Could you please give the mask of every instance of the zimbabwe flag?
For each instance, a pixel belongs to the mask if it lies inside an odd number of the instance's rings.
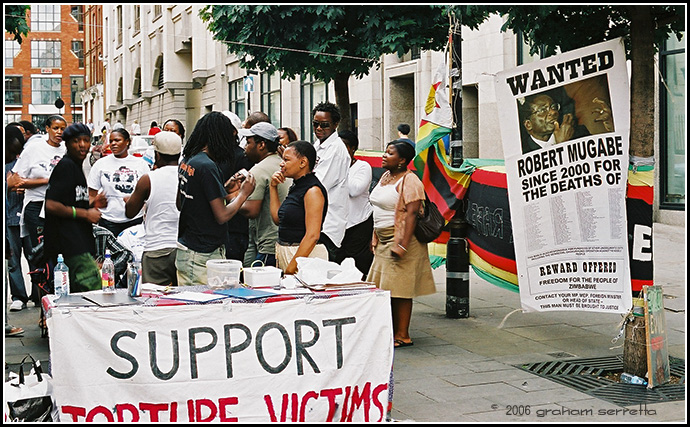
[[[461,207],[462,200],[469,184],[470,175],[462,168],[452,168],[448,162],[448,151],[450,136],[452,129],[452,112],[449,100],[447,63],[441,63],[434,76],[425,107],[425,116],[421,121],[417,135],[416,150],[416,155],[413,161],[414,169],[423,183],[427,194],[432,202],[436,204],[444,218],[449,221]]]

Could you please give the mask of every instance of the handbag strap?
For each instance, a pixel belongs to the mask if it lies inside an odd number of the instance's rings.
[[[16,384],[12,384],[18,387],[25,384],[24,364],[25,364],[27,358],[30,358],[32,367],[33,368],[39,382],[43,382],[42,376],[43,372],[39,362],[38,362],[28,353],[22,360],[20,364],[19,373],[19,382]]]

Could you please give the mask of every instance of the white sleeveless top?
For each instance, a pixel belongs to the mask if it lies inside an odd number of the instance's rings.
[[[372,191],[370,195],[370,199],[373,209],[374,228],[378,229],[380,228],[393,227],[395,224],[395,211],[400,195],[396,189],[403,178],[401,177],[396,183],[383,186],[379,182]]]
[[[178,185],[177,165],[160,167],[148,173],[150,181],[150,194],[146,204],[146,210],[144,223],[146,233],[144,251],[150,251],[168,248],[176,248],[177,244],[179,217],[180,213],[176,206],[176,200]]]

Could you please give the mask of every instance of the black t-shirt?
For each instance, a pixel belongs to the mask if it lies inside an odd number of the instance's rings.
[[[234,158],[233,162],[224,162],[219,165],[221,169],[223,177],[223,182],[225,182],[241,169],[245,168],[248,172],[253,165],[246,155],[244,150],[238,146],[234,146]],[[229,220],[227,224],[228,234],[239,234],[248,235],[248,229],[249,219],[246,217],[238,213]]]
[[[319,187],[324,196],[324,204],[322,216],[322,226],[327,212],[328,198],[326,190],[314,173],[310,173],[294,181],[285,199],[281,205],[278,212],[279,222],[278,237],[281,242],[293,244],[301,241],[306,233],[306,226],[305,217],[306,213],[304,199],[306,192],[310,189],[315,186]]]
[[[45,254],[54,259],[60,253],[67,257],[87,253],[95,255],[95,243],[92,224],[84,219],[64,218],[57,217],[46,212],[45,217],[44,236]],[[60,161],[53,170],[50,176],[45,198],[60,202],[66,206],[85,209],[89,209],[89,198],[87,182],[81,164],[76,162],[67,154]]]
[[[193,251],[204,253],[212,252],[225,243],[227,230],[226,223],[218,225],[209,202],[219,197],[224,199],[227,193],[224,189],[221,170],[215,162],[204,152],[200,152],[190,158],[183,160],[178,169],[179,187],[182,194],[182,203],[179,221],[178,241]]]

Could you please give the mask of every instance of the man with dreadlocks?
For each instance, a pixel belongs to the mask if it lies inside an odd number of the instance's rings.
[[[253,191],[255,186],[255,179],[250,173],[246,178],[240,174],[235,175],[224,184],[219,164],[234,161],[233,144],[228,144],[227,138],[236,138],[236,132],[229,118],[219,112],[212,112],[203,116],[197,123],[184,148],[182,161],[178,169],[178,184],[177,207],[180,212],[178,235],[178,248],[175,262],[179,286],[207,284],[206,261],[213,259],[225,259],[226,224],[235,214]],[[229,195],[238,190],[237,197],[233,198]]]

